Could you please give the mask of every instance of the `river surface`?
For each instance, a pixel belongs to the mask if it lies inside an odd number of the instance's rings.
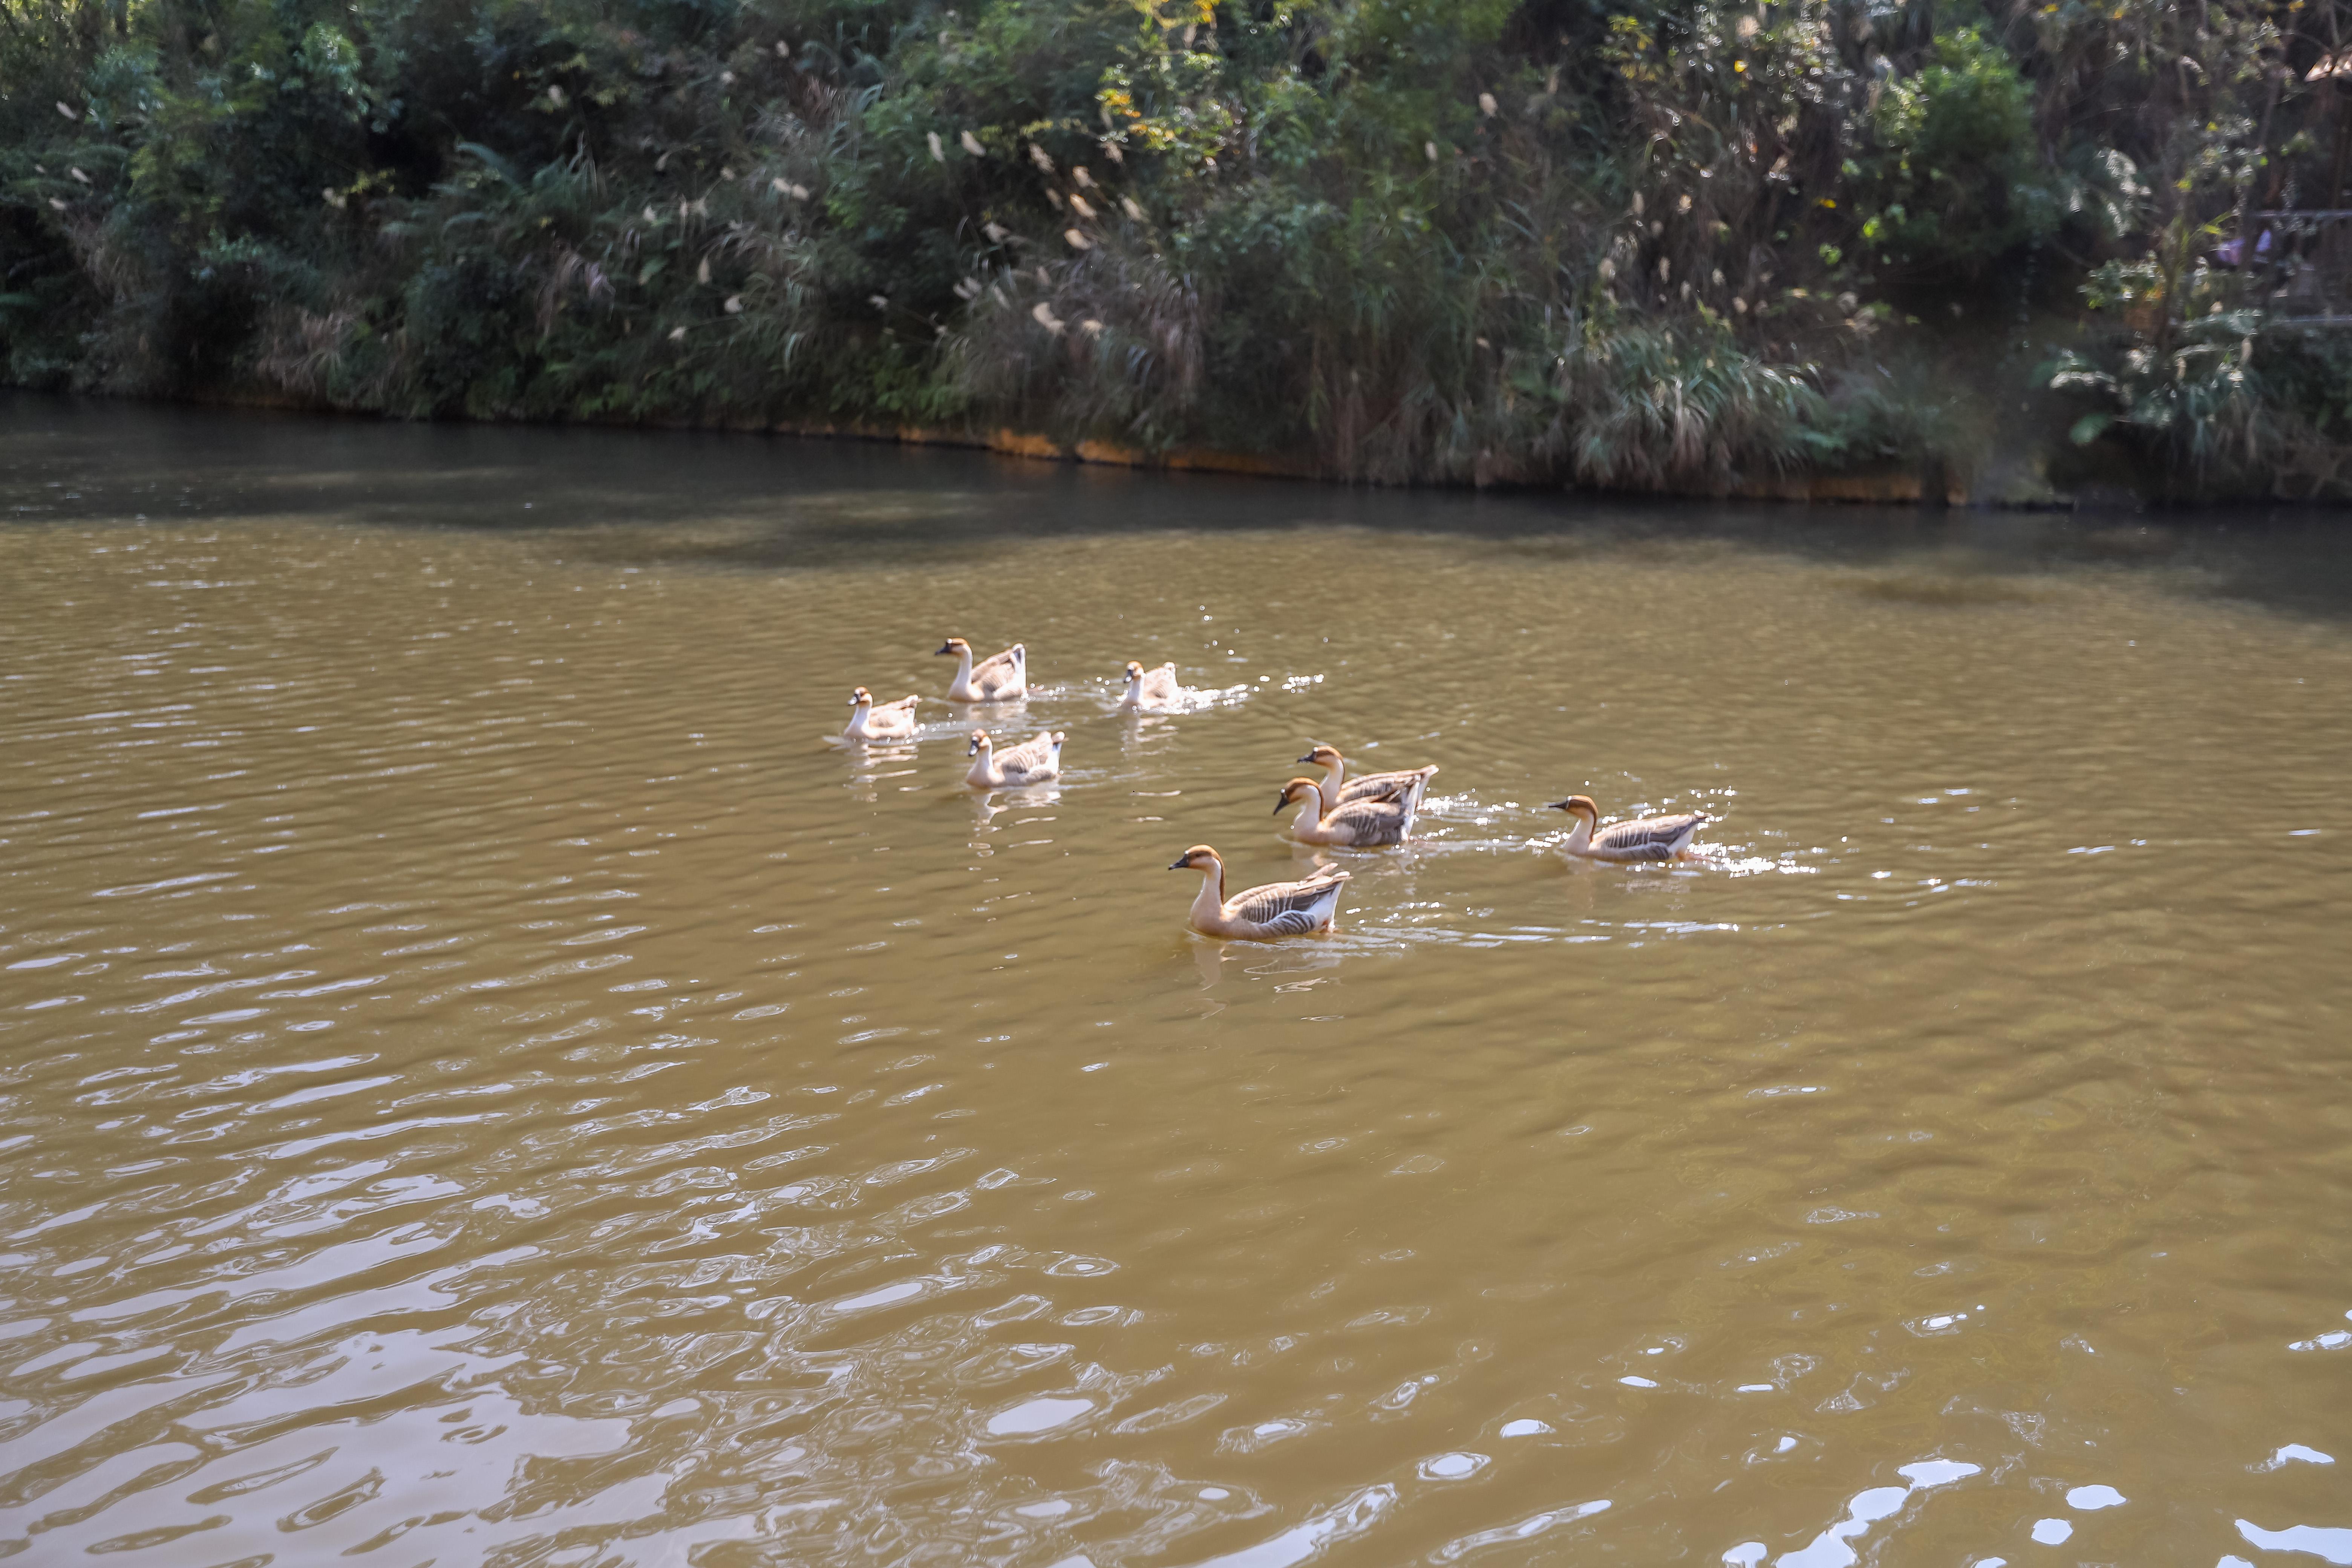
[[[756,437],[395,426],[14,398],[0,412],[0,1555],[38,1564],[1129,1565],[2352,1563],[2352,524],[2339,518],[2097,518],[1640,507],[1571,498],[1364,492]],[[1224,946],[1186,934],[1188,845],[1218,847],[1238,887],[1306,869],[1270,809],[1310,739],[1375,766],[1442,765],[1409,848],[1327,855],[1353,872],[1332,936]],[[962,787],[970,716],[932,702],[913,746],[835,748],[849,689],[943,694],[946,636],[1027,644],[1035,691],[990,726],[1068,735],[1057,787],[982,798]],[[1704,807],[1703,858],[1666,868],[1568,864],[1554,800],[1580,791],[1608,816]],[[1112,700],[1124,660],[1176,661],[1198,710],[1122,720]]]

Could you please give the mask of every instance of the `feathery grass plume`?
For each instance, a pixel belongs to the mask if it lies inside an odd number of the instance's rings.
[[[1051,295],[1032,306],[1028,317],[1053,333],[1043,340],[1010,312],[969,313],[942,345],[960,395],[971,405],[1010,408],[1066,439],[1109,438],[1157,453],[1188,437],[1205,392],[1210,308],[1190,279],[1171,269],[1160,254],[1108,240],[1034,276],[1006,271],[992,289],[1040,287]],[[1068,319],[1082,322],[1077,333],[1063,333]]]
[[[974,157],[982,157],[986,155],[984,147],[968,128],[960,132],[960,142],[964,151]]]
[[[1802,366],[1770,363],[1741,346],[1727,328],[1686,321],[1679,327],[1613,323],[1607,329],[1588,319],[1559,356],[1547,391],[1557,412],[1537,444],[1538,456],[1562,463],[1581,482],[1612,488],[1727,489],[1748,470],[1781,471],[1801,465],[1825,443],[1828,405]]]

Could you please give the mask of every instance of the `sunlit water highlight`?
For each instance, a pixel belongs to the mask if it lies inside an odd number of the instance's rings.
[[[39,1563],[1068,1564],[2352,1563],[2352,1100],[2347,1086],[2352,548],[2338,523],[1631,510],[1556,498],[1370,495],[739,437],[390,426],[17,401],[0,404],[0,1551]],[[1195,879],[1161,869],[1190,843],[1218,846],[1240,885],[1302,871],[1270,808],[1310,739],[1378,767],[1441,763],[1417,843],[1324,855],[1354,873],[1330,938],[1221,948],[1181,931]],[[1056,784],[984,797],[961,788],[971,717],[929,703],[912,745],[839,748],[848,690],[940,692],[946,635],[1027,643],[1036,693],[987,727],[1069,735]],[[1704,807],[1703,858],[1675,868],[1567,865],[1554,800],[1580,791],[1613,816]],[[1135,719],[1114,710],[1124,661],[1175,659],[1197,710]]]

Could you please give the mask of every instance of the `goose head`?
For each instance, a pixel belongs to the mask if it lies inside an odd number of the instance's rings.
[[[847,705],[856,708],[871,707],[873,700],[872,696],[867,689],[861,686],[855,689]]]
[[[1132,682],[1139,679],[1145,672],[1139,661],[1130,660],[1126,663],[1124,674],[1127,680]]]
[[[1213,848],[1202,845],[1191,847],[1167,868],[1172,870],[1197,869],[1205,870],[1222,866],[1221,858]]]
[[[1294,778],[1284,786],[1274,811],[1276,816],[1289,806],[1303,799],[1319,795],[1320,787],[1316,781],[1305,778]]]
[[[982,753],[990,751],[992,743],[988,733],[983,730],[974,731],[968,746],[968,755]]]
[[[1309,763],[1328,767],[1335,765],[1341,762],[1341,754],[1333,747],[1324,744],[1313,744],[1308,752],[1297,759],[1298,763]]]
[[[1560,809],[1573,816],[1580,816],[1590,821],[1596,821],[1599,814],[1597,804],[1589,796],[1577,795],[1559,801],[1547,804],[1547,808]]]
[[[969,643],[965,639],[959,637],[949,637],[937,651],[936,656],[955,656],[967,654],[971,651]]]

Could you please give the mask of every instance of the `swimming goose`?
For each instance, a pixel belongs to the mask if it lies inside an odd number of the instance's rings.
[[[1191,694],[1179,682],[1172,661],[1148,671],[1137,661],[1127,662],[1125,672],[1126,687],[1118,706],[1121,710],[1143,712],[1162,712],[1179,710]]]
[[[911,695],[888,704],[876,704],[869,690],[862,686],[856,688],[849,704],[855,710],[841,737],[852,742],[909,741],[915,736],[918,697]]]
[[[1065,738],[1064,733],[1042,731],[1036,737],[995,755],[988,732],[980,730],[972,735],[967,753],[978,756],[967,775],[968,784],[983,789],[1026,786],[1048,783],[1058,777],[1060,755]]]
[[[1614,823],[1603,827],[1598,826],[1598,806],[1591,797],[1579,795],[1548,805],[1571,813],[1579,821],[1562,849],[1569,854],[1613,862],[1668,861],[1688,858],[1688,847],[1699,826],[1709,819],[1704,811]]]
[[[1026,696],[1025,647],[1019,642],[975,665],[970,644],[961,637],[949,637],[937,655],[958,657],[958,670],[948,694],[948,700],[962,702],[990,702],[1015,700]]]
[[[1326,799],[1333,805],[1362,799],[1391,799],[1408,787],[1424,793],[1429,776],[1439,771],[1436,765],[1362,775],[1345,783],[1346,761],[1335,748],[1318,743],[1297,762],[1322,766],[1328,774],[1322,789]]]
[[[1190,925],[1210,936],[1258,940],[1320,932],[1332,929],[1340,891],[1350,873],[1335,868],[1319,868],[1306,879],[1255,887],[1229,899],[1224,896],[1224,866],[1214,848],[1197,845],[1171,865],[1170,870],[1198,869],[1204,873],[1203,883],[1191,908]]]
[[[1296,802],[1301,808],[1292,826],[1293,836],[1301,843],[1355,847],[1390,847],[1402,844],[1411,832],[1419,805],[1419,787],[1406,788],[1393,800],[1364,799],[1341,803],[1326,812],[1321,786],[1313,779],[1297,778],[1286,784],[1275,809],[1276,814]]]

